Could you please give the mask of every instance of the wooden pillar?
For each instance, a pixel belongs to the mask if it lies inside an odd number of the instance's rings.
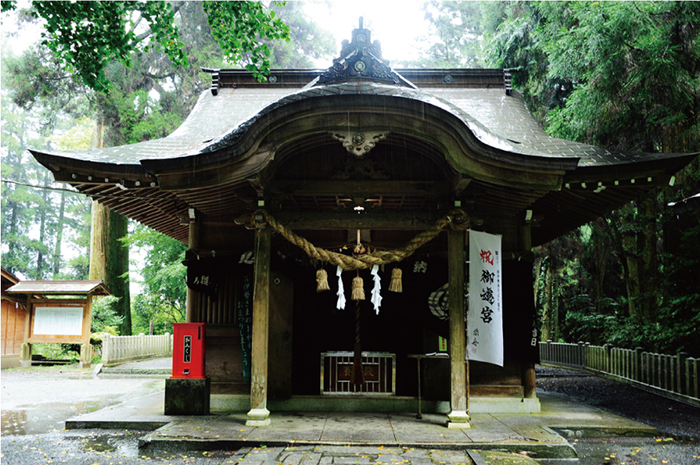
[[[28,342],[31,334],[31,325],[33,324],[32,317],[32,302],[31,295],[27,295],[26,309],[27,313],[24,323],[23,340],[21,347],[20,364],[23,367],[31,367],[32,363],[32,344]]]
[[[523,368],[523,372],[522,379],[523,377],[524,397],[527,398],[536,398],[536,385],[535,364],[525,364]]]
[[[197,303],[199,300],[199,293],[187,287],[186,314],[186,322],[198,322],[196,316],[199,310],[197,307]],[[198,247],[199,237],[199,224],[197,223],[195,218],[190,218],[188,240],[188,249],[193,250]]]
[[[525,223],[518,226],[518,242],[519,248],[521,253],[528,253],[532,250],[531,229],[531,223]]]
[[[92,306],[93,294],[87,294],[83,318],[83,341],[80,348],[80,359],[79,366],[82,368],[90,368],[93,354],[92,346],[90,342],[91,334]]]
[[[448,232],[448,256],[449,330],[449,352],[451,363],[451,394],[450,401],[451,411],[448,415],[447,426],[451,428],[470,428],[470,420],[468,412],[466,354],[466,340],[464,314],[464,307],[465,278],[464,269],[465,265],[464,254],[465,230],[449,230]]]
[[[524,364],[522,372],[522,382],[524,390],[524,398],[536,398],[536,385],[535,364]],[[532,248],[531,231],[531,222],[526,222],[519,226],[519,246],[522,253],[526,254],[530,252]]]
[[[254,257],[254,284],[252,334],[251,363],[251,409],[247,415],[246,426],[265,426],[270,424],[269,413],[267,406],[268,384],[268,357],[269,315],[270,269],[271,241],[271,229],[268,227],[264,229],[256,229]]]

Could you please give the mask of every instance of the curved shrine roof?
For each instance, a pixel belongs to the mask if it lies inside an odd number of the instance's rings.
[[[166,137],[125,146],[66,152],[30,150],[37,160],[52,171],[56,180],[67,182],[116,211],[186,243],[189,219],[195,210],[222,226],[226,219],[249,215],[270,192],[282,211],[327,215],[363,199],[373,198],[379,212],[414,215],[440,209],[455,200],[469,206],[467,213],[483,220],[483,227],[514,239],[521,216],[533,222],[532,244],[541,244],[637,197],[652,187],[663,184],[697,154],[655,154],[612,151],[547,135],[530,113],[521,95],[511,89],[508,69],[391,69],[382,57],[379,42],[371,42],[371,33],[361,27],[353,31],[352,42],[345,41],[340,55],[327,70],[273,70],[266,83],[257,82],[249,71],[205,69],[212,74],[212,89],[203,92],[191,113],[179,128]],[[273,159],[282,161],[289,152],[303,157],[313,147],[322,158],[341,140],[357,169],[371,170],[372,156],[362,159],[366,152],[350,150],[357,137],[360,151],[386,142],[385,150],[396,150],[433,160],[444,156],[443,189],[418,186],[419,181],[410,177],[375,183],[364,175],[343,183],[331,177],[311,183],[307,175],[275,184],[274,169],[264,171]],[[391,179],[376,171],[377,179]]]
[[[217,95],[204,91],[189,116],[177,130],[165,137],[129,145],[78,151],[43,151],[39,153],[77,160],[117,165],[140,165],[143,160],[166,160],[208,153],[235,145],[245,134],[250,125],[275,109],[295,101],[337,95],[379,96],[413,100],[437,107],[457,117],[484,144],[503,151],[535,157],[579,158],[578,166],[611,165],[649,158],[650,154],[631,152],[613,152],[594,146],[552,137],[546,134],[530,113],[522,97],[517,92],[507,96],[503,88],[466,88],[424,87],[414,89],[370,82],[347,82],[300,89],[270,85],[219,89]]]

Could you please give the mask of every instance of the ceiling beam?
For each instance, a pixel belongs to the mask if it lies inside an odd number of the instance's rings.
[[[283,194],[310,196],[345,195],[351,197],[362,196],[366,198],[376,196],[421,195],[447,195],[448,191],[447,183],[434,181],[408,181],[374,180],[359,181],[345,180],[299,180],[281,181],[277,180],[265,189],[266,194],[278,195]]]
[[[290,230],[336,230],[359,229],[382,230],[424,230],[429,228],[439,219],[447,212],[374,212],[370,211],[358,212],[351,211],[347,212],[329,212],[325,213],[313,212],[286,212],[277,211],[269,213],[275,220]],[[227,225],[235,225],[229,221],[218,221],[214,219],[209,219],[204,222],[204,226],[219,227]],[[235,224],[249,221],[248,217],[242,217],[241,221]]]

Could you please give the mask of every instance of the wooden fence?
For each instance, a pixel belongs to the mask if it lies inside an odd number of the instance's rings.
[[[557,343],[547,341],[539,345],[541,363],[564,367],[583,369],[615,378],[635,385],[649,391],[700,407],[700,359],[689,357],[682,351],[675,356],[646,352],[639,348],[634,350],[617,348],[608,345],[596,346],[581,342],[577,344]]]
[[[164,357],[172,354],[172,334],[147,336],[142,333],[136,336],[113,336],[105,335],[102,344],[102,363],[105,365],[112,365],[125,362],[157,357]]]

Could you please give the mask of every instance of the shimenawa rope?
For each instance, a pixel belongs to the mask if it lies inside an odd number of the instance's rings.
[[[435,238],[445,227],[449,226],[453,229],[466,230],[469,226],[469,218],[463,210],[454,210],[437,221],[428,229],[420,233],[404,245],[396,249],[388,251],[374,250],[370,253],[350,256],[316,247],[306,239],[289,230],[281,224],[265,210],[258,210],[253,215],[253,224],[257,227],[263,227],[267,224],[293,244],[304,250],[309,257],[339,266],[345,270],[369,269],[374,265],[383,265],[400,261],[410,256],[420,247]],[[262,217],[262,221],[257,220],[258,217]],[[454,221],[461,218],[463,221]]]

